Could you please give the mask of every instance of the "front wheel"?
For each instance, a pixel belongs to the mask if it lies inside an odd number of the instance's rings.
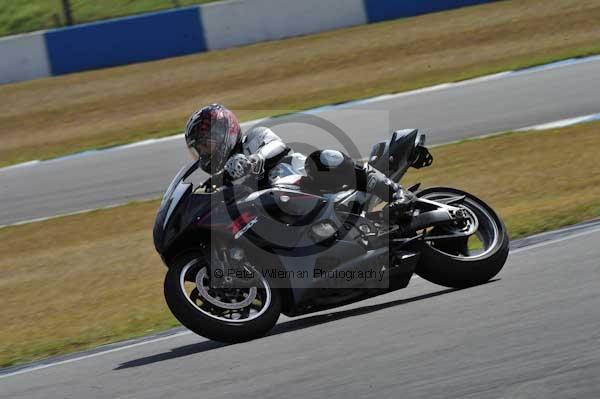
[[[440,237],[455,234],[460,235],[461,231],[460,227],[435,227],[426,233],[420,249],[421,255],[419,264],[416,269],[416,273],[427,280],[440,285],[455,288],[461,288],[485,283],[498,274],[505,264],[509,251],[509,240],[506,227],[495,211],[484,202],[471,194],[457,189],[442,187],[432,187],[416,193],[418,197],[434,201],[444,202],[464,195],[462,202],[451,204],[465,209],[468,216],[465,229],[469,230],[468,222],[478,228],[471,236],[448,239],[427,240],[427,237]]]
[[[176,258],[165,276],[164,287],[164,295],[169,308],[175,317],[187,328],[200,335],[213,340],[229,343],[243,342],[261,337],[271,330],[276,323],[280,314],[282,303],[281,297],[278,291],[272,288],[268,280],[260,274],[256,287],[242,288],[223,288],[215,289],[210,286],[209,264],[201,253],[189,253]]]

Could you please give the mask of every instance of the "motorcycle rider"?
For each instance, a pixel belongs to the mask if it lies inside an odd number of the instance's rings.
[[[241,181],[253,175],[258,181],[258,188],[267,187],[275,182],[280,168],[306,175],[300,180],[300,186],[303,191],[324,191],[335,192],[344,189],[354,189],[373,194],[384,201],[391,203],[391,208],[398,213],[405,213],[413,208],[414,195],[389,179],[381,172],[366,163],[362,165],[355,162],[345,154],[336,150],[318,150],[305,157],[301,154],[295,153],[272,131],[266,127],[254,127],[243,136],[238,120],[232,111],[219,104],[211,104],[200,109],[191,115],[185,129],[186,143],[194,158],[199,160],[201,168],[214,177],[220,176],[233,182]]]

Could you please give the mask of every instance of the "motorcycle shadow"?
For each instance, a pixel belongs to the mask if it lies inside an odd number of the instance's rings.
[[[357,316],[400,305],[435,297],[462,290],[449,288],[438,291],[409,298],[396,300],[379,304],[360,307],[341,311],[333,312],[306,317],[299,319],[293,319],[282,323],[278,323],[266,337],[294,331],[315,326],[350,317]],[[113,370],[120,370],[137,367],[188,356],[212,350],[231,345],[234,345],[213,341],[205,341],[198,343],[179,347],[166,352],[129,361],[121,364]],[[489,281],[487,284],[498,280],[496,279]]]

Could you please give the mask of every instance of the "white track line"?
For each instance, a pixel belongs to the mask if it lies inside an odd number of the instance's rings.
[[[182,336],[192,334],[191,330],[182,332],[167,336],[151,339],[145,341],[139,342],[124,346],[90,354],[55,362],[22,369],[11,373],[4,374],[0,374],[0,379],[31,372],[47,368],[66,364],[99,356],[124,350],[133,348],[144,345],[158,342]]]
[[[555,244],[564,241],[595,233],[600,232],[600,227],[598,228],[589,229],[578,233],[569,234],[569,235],[530,245],[512,250],[509,252],[512,254],[516,254],[528,250],[536,249],[542,247]]]
[[[585,123],[600,120],[600,113],[594,113],[596,114],[587,115],[571,118],[556,121],[522,128],[515,130],[520,131],[537,130],[535,131],[554,129],[566,127],[578,124]]]
[[[426,146],[429,148],[433,148],[470,141],[484,139],[504,135],[508,133],[515,132],[540,131],[555,129],[571,126],[578,124],[587,123],[594,121],[600,120],[600,113],[587,115],[541,124],[510,130],[497,132],[450,141]]]
[[[24,167],[33,165],[43,161],[37,160],[31,160],[33,161],[29,161],[12,165],[1,168],[0,167],[0,172],[6,170]]]
[[[171,335],[150,339],[119,347],[72,358],[64,360],[21,369],[10,373],[0,374],[0,379],[36,371],[47,368],[75,362],[125,350],[171,339],[192,334],[192,331],[184,331]],[[583,236],[600,232],[600,227],[598,227],[565,236],[516,249],[510,251],[510,255],[554,244]],[[557,230],[550,232],[542,233],[541,235],[566,231],[584,227],[571,226],[566,228]]]
[[[100,210],[110,209],[122,206],[135,201],[129,201],[110,205],[97,208],[92,208],[56,215],[27,220],[16,222],[9,224],[4,225],[0,225],[0,229],[7,227],[17,226],[22,225],[50,220],[63,217],[77,215],[91,212],[95,211]],[[142,202],[141,200],[136,202]]]

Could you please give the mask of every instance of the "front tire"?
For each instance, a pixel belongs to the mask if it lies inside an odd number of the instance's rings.
[[[442,187],[433,187],[418,192],[417,196],[435,201],[458,196],[466,196],[462,205],[478,217],[479,229],[485,229],[477,234],[484,236],[483,250],[475,251],[470,250],[466,239],[441,240],[437,242],[422,242],[419,249],[421,253],[420,260],[416,270],[417,274],[427,280],[436,284],[453,288],[462,288],[482,284],[488,281],[498,274],[505,264],[509,251],[509,239],[505,225],[495,211],[484,202],[471,194],[457,189]]]
[[[261,294],[264,307],[255,312],[251,317],[249,307],[238,310],[240,315],[247,314],[246,318],[242,317],[227,319],[227,309],[222,309],[219,315],[219,307],[204,300],[198,293],[198,287],[194,288],[191,293],[186,290],[184,283],[188,285],[192,281],[209,266],[202,253],[189,253],[177,257],[170,266],[164,281],[164,294],[168,307],[179,322],[192,331],[197,334],[213,340],[228,343],[238,343],[262,337],[270,331],[276,323],[280,314],[282,306],[282,301],[279,291],[272,288],[267,279],[262,279]]]

